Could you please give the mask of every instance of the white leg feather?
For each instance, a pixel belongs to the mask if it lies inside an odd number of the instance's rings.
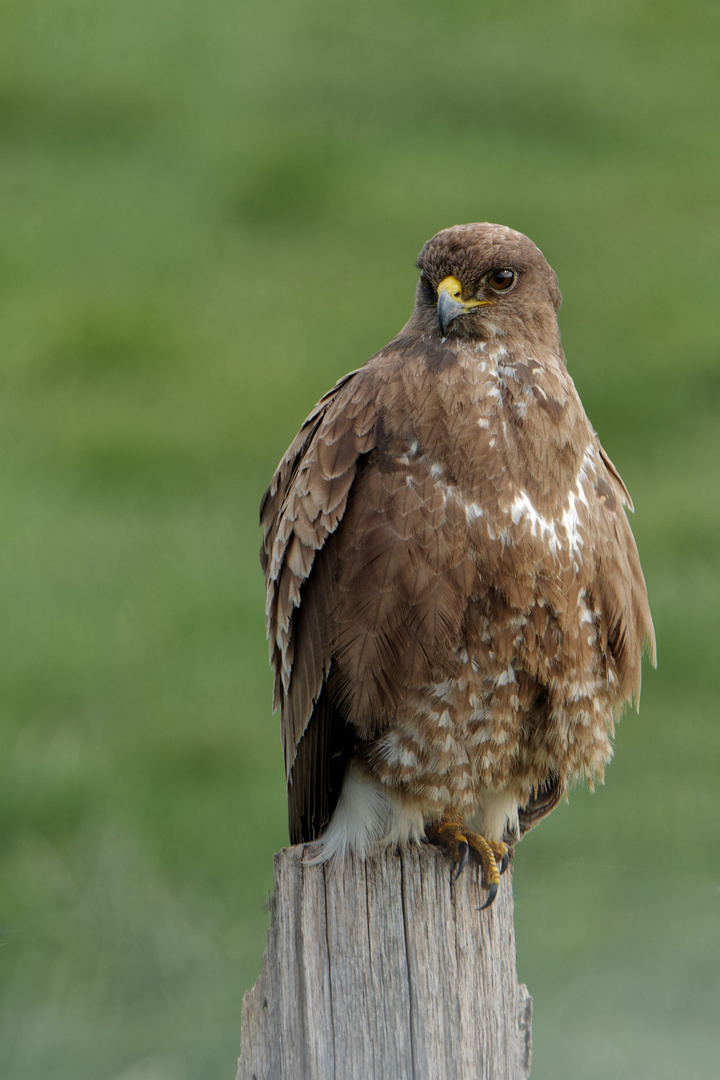
[[[422,840],[424,833],[422,812],[405,804],[393,793],[367,773],[354,765],[350,765],[345,776],[337,806],[324,833],[312,846],[313,851],[304,861],[309,865],[316,865],[337,859],[342,862],[350,851],[364,859],[376,845]]]
[[[476,808],[472,814],[466,817],[467,824],[474,831],[478,832],[488,840],[501,841],[506,830],[519,836],[518,813],[518,805],[517,796],[504,790],[495,791],[486,789],[481,794]]]

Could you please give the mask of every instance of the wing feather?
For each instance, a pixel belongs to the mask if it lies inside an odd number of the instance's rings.
[[[596,494],[605,508],[596,548],[595,576],[590,585],[590,592],[601,615],[601,644],[608,658],[609,670],[618,682],[619,700],[639,702],[643,652],[648,651],[652,664],[656,665],[656,639],[637,547],[624,508],[633,509],[629,493],[614,465],[598,442],[601,467],[598,471]]]
[[[325,743],[330,736],[325,730],[334,712],[328,700],[316,709],[330,666],[330,642],[328,609],[333,552],[325,547],[344,515],[360,460],[373,446],[373,431],[365,381],[354,371],[339,381],[316,405],[280,463],[260,506],[260,521],[264,531],[261,561],[265,571],[267,590],[266,619],[274,677],[274,704],[281,709],[286,776],[294,781],[291,817],[295,816],[293,831],[297,834],[299,820],[319,820]],[[309,741],[302,754],[303,768],[295,768],[299,748],[310,725]],[[315,746],[319,756],[310,773],[309,745]],[[308,791],[317,793],[311,797],[302,793],[302,772],[307,772]]]

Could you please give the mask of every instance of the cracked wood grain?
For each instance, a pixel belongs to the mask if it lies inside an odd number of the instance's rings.
[[[448,862],[431,847],[408,846],[384,851],[366,861],[349,859],[342,872],[302,864],[303,847],[288,848],[275,856],[275,883],[271,921],[261,975],[243,1001],[240,1061],[236,1080],[518,1080],[530,1076],[532,1002],[525,986],[517,984],[511,877],[506,874],[493,907],[480,912],[485,896],[475,867],[468,867],[451,888]]]

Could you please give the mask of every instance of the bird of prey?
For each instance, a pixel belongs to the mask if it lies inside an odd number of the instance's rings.
[[[274,702],[281,712],[292,843],[316,842],[315,861],[369,852],[378,845],[426,838],[446,850],[458,875],[470,853],[480,862],[490,904],[514,843],[558,803],[572,781],[600,779],[612,753],[614,722],[625,703],[639,698],[643,650],[655,658],[655,637],[638,554],[624,508],[633,506],[623,481],[598,440],[567,370],[556,317],[561,299],[556,276],[536,245],[510,227],[484,223],[450,227],[427,241],[418,258],[420,274],[412,316],[392,341],[320,398],[279,465],[261,505],[268,633],[274,677]]]

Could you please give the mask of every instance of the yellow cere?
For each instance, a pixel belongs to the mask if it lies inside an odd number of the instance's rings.
[[[444,292],[448,292],[453,300],[467,308],[493,303],[491,300],[481,300],[473,298],[466,300],[462,300],[462,286],[459,280],[451,274],[443,279],[439,284],[437,288],[438,297]]]
[[[452,298],[462,303],[462,286],[458,279],[451,275],[443,279],[437,287],[438,296],[443,292],[449,292]]]

